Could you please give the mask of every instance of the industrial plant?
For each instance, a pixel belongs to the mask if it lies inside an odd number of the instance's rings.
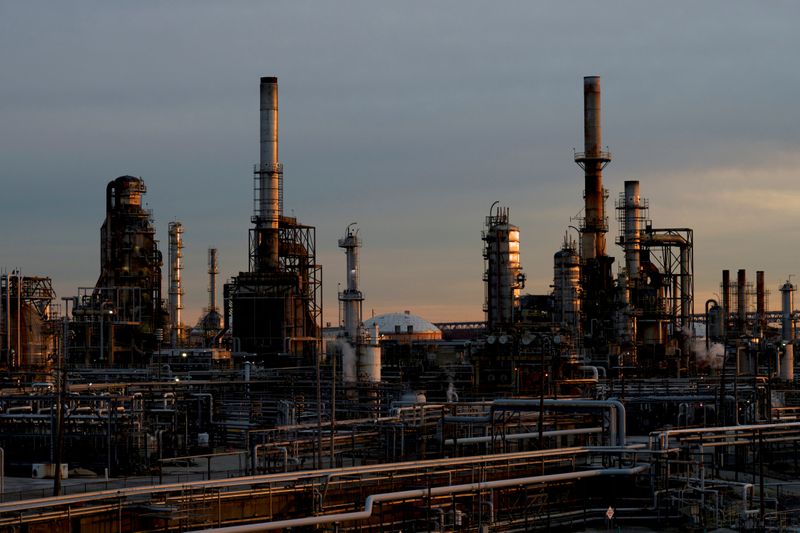
[[[95,285],[57,296],[47,272],[4,271],[0,280],[0,530],[16,532],[196,531],[230,533],[265,531],[483,532],[494,531],[800,531],[800,388],[795,378],[795,284],[767,287],[764,271],[721,271],[718,300],[695,301],[694,229],[651,219],[646,182],[626,180],[611,206],[603,178],[613,155],[603,143],[600,77],[583,78],[584,145],[573,157],[585,180],[574,179],[575,218],[561,221],[564,238],[552,243],[552,284],[531,287],[521,256],[527,228],[515,225],[512,214],[531,207],[488,199],[475,225],[476,266],[483,261],[484,321],[432,323],[406,309],[366,317],[370,293],[361,291],[361,260],[380,237],[352,220],[326,221],[343,230],[336,242],[317,242],[315,226],[300,222],[284,208],[284,166],[279,156],[278,79],[260,78],[260,156],[253,172],[254,207],[248,230],[247,269],[218,282],[226,258],[209,246],[207,265],[186,265],[183,224],[160,212],[169,223],[165,266],[143,178],[125,175],[108,181],[100,237],[100,273]],[[194,326],[185,319],[184,269],[208,270],[208,302]],[[322,271],[316,246],[339,253],[341,264],[326,264],[326,283],[338,283],[339,320],[322,316]],[[615,214],[619,233],[609,238],[609,212]],[[775,309],[768,302],[771,290],[780,293]]]

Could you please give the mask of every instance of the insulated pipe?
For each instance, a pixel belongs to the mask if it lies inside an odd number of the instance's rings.
[[[309,526],[368,519],[373,515],[373,508],[376,503],[425,498],[463,493],[506,488],[510,487],[576,480],[585,478],[621,475],[630,476],[642,473],[649,469],[650,465],[639,465],[632,468],[613,468],[517,478],[410,490],[370,495],[366,499],[363,511],[359,511],[316,516],[262,523],[201,530],[201,533],[248,533]]]
[[[591,379],[596,382],[599,381],[599,372],[598,367],[585,365],[586,366],[578,366],[578,370],[585,371],[589,370],[592,374],[592,378]]]

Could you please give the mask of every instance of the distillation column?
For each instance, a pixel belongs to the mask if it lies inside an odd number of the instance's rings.
[[[174,348],[183,342],[182,321],[182,315],[183,305],[182,301],[183,293],[181,277],[183,267],[182,262],[183,238],[183,228],[180,222],[169,222],[168,230],[169,240],[168,254],[169,258],[169,311],[171,324],[171,343]]]
[[[359,271],[358,250],[361,244],[358,234],[358,230],[354,228],[354,223],[347,226],[345,237],[338,240],[338,246],[344,249],[346,256],[346,289],[338,295],[343,312],[344,338],[340,344],[342,351],[342,379],[345,384],[354,385],[358,378],[358,356],[357,351],[360,338],[360,332],[362,317],[363,296],[358,288],[359,280]]]
[[[279,162],[278,127],[278,86],[276,77],[262,77],[260,83],[260,162],[256,172],[257,182],[257,205],[254,220],[256,227],[256,247],[255,270],[259,272],[277,271],[279,267],[279,221],[281,213],[281,193],[283,174],[283,165]]]
[[[624,247],[627,273],[630,283],[639,278],[640,265],[641,216],[640,212],[642,208],[640,194],[640,185],[639,181],[624,181]]]
[[[513,325],[518,319],[520,291],[524,288],[525,279],[520,260],[520,231],[518,227],[510,223],[510,209],[498,206],[496,201],[490,208],[490,215],[486,217],[486,229],[481,236],[485,244],[483,253],[486,269],[484,275],[486,286],[486,299],[485,310],[489,330],[502,330]]]
[[[208,290],[209,294],[209,303],[207,313],[218,312],[216,296],[217,290],[217,276],[219,272],[217,256],[217,248],[208,248],[208,264],[209,286]]]
[[[344,383],[352,385],[357,381],[369,383],[378,383],[381,379],[381,350],[379,344],[379,333],[376,326],[370,333],[369,339],[362,330],[363,295],[359,289],[359,275],[360,271],[358,251],[361,246],[361,240],[358,236],[358,231],[353,223],[348,226],[344,237],[338,240],[338,246],[344,249],[346,256],[346,289],[338,295],[343,310],[344,332],[344,338],[340,344],[342,351],[342,374]]]

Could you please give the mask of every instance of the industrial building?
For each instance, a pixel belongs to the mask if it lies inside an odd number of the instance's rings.
[[[770,310],[765,272],[758,270],[754,286],[744,269],[721,272],[720,301],[695,302],[694,230],[682,224],[654,224],[639,180],[624,180],[616,202],[618,263],[607,246],[609,195],[602,178],[613,157],[602,141],[600,77],[583,80],[584,149],[573,157],[584,173],[582,211],[576,226],[565,220],[564,239],[553,243],[552,285],[531,288],[522,267],[526,228],[512,221],[511,208],[492,202],[481,233],[485,322],[432,323],[408,311],[365,317],[360,257],[370,250],[355,222],[336,241],[319,245],[344,251],[344,261],[327,276],[344,284],[338,295],[340,320],[323,331],[321,285],[315,228],[283,214],[283,166],[278,155],[278,78],[260,78],[260,160],[254,171],[255,208],[249,231],[248,268],[224,283],[222,312],[217,303],[218,250],[208,249],[208,304],[194,328],[183,322],[183,224],[169,223],[167,299],[162,299],[161,258],[150,213],[142,207],[143,180],[125,175],[108,184],[101,238],[101,275],[95,287],[81,288],[58,314],[50,279],[11,273],[0,277],[0,362],[9,379],[0,393],[0,478],[53,477],[35,490],[1,490],[0,527],[9,531],[214,531],[222,533],[265,531],[485,531],[688,530],[791,531],[800,528],[800,389],[795,379],[795,285],[789,280],[780,285],[780,310]],[[75,481],[89,471],[103,479]]]
[[[283,216],[283,164],[279,162],[278,113],[278,90],[277,77],[263,77],[260,86],[260,162],[254,170],[255,206],[249,237],[249,272],[241,272],[225,285],[226,326],[236,350],[255,354],[269,366],[288,366],[312,362],[320,353],[321,301],[321,268],[316,262],[315,227],[301,224],[295,218]]]

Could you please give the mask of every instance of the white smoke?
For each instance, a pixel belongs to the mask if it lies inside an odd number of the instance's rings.
[[[454,385],[451,380],[448,385],[448,388],[446,392],[446,399],[448,403],[454,403],[458,402],[458,395],[455,389]]]
[[[718,370],[722,368],[724,359],[725,349],[721,343],[711,343],[707,350],[705,338],[701,338],[695,337],[690,340],[690,348],[695,356],[698,368],[708,368]]]
[[[348,340],[344,339],[337,339],[337,345],[342,354],[342,380],[346,383],[355,383],[357,380],[357,358],[355,350]]]

